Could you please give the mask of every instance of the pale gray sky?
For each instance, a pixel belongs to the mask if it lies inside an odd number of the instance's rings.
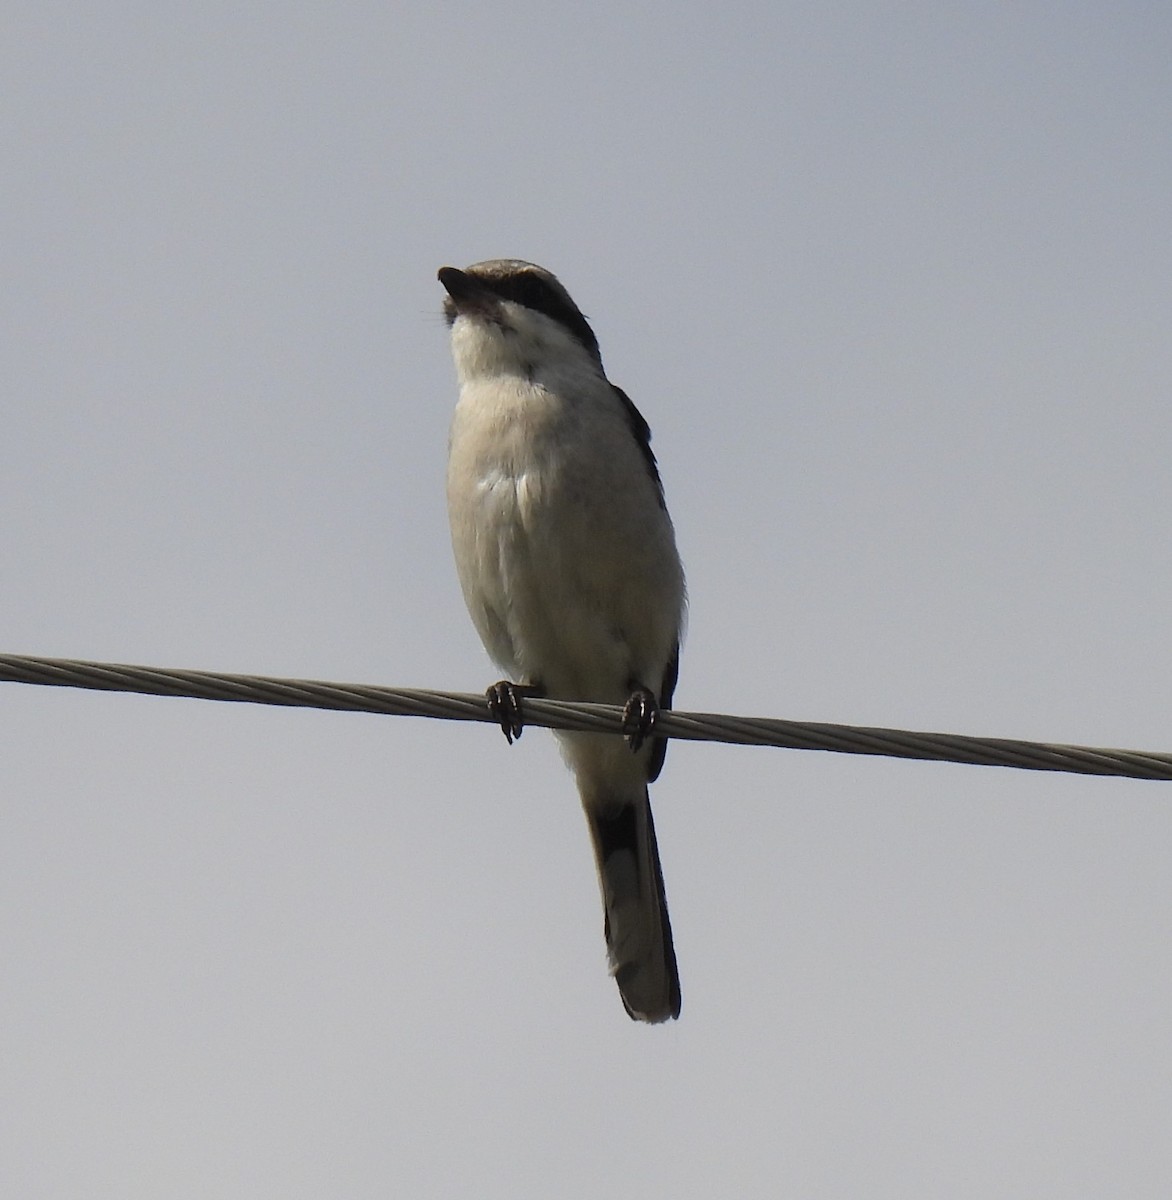
[[[0,48],[2,338],[0,644],[3,651],[469,690],[495,678],[463,609],[448,548],[442,477],[454,383],[434,270],[489,257],[524,256],[556,271],[593,321],[608,368],[650,420],[691,586],[691,621],[677,701],[684,708],[1171,750],[1172,272],[1172,16],[1163,5],[550,5],[176,4],[42,5],[6,14]],[[685,995],[682,1020],[664,1029],[631,1024],[606,973],[593,863],[572,782],[543,731],[510,749],[492,728],[1,685],[0,690],[0,1192],[23,1198],[230,1197],[1166,1197],[1172,1190],[1172,785],[701,745],[675,745],[653,797]]]

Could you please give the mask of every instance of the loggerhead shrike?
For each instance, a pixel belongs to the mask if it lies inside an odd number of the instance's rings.
[[[671,705],[685,605],[684,577],[646,422],[626,394],[607,380],[592,328],[557,278],[543,268],[520,260],[493,260],[439,271],[459,386],[450,440],[446,491],[457,570],[470,615],[491,658],[510,676],[488,689],[488,706],[510,742],[522,732],[524,695],[624,705],[625,739],[605,734],[557,732],[564,756],[576,779],[595,850],[610,967],[630,1017],[652,1023],[678,1017],[682,999],[647,787],[662,769],[667,741],[652,735],[658,711]]]

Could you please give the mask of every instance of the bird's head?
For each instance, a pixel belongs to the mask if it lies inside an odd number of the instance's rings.
[[[531,377],[556,364],[584,366],[602,375],[602,365],[597,341],[587,321],[565,288],[552,273],[534,264],[513,258],[482,261],[466,268],[441,267],[437,277],[446,290],[443,313],[452,329],[453,355],[462,378],[490,374],[524,374]]]

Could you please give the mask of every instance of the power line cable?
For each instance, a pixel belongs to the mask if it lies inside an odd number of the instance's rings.
[[[655,731],[670,738],[1018,768],[1022,769],[1161,780],[1172,780],[1172,754],[1089,747],[857,726],[664,710]],[[27,656],[0,655],[0,681],[224,701],[493,723],[484,695],[140,666]],[[524,698],[525,724],[556,729],[621,734],[621,707]]]

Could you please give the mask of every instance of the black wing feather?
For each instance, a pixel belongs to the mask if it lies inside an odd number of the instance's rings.
[[[620,388],[612,384],[612,388],[623,405],[630,429],[638,444],[656,489],[660,507],[666,511],[666,506],[662,482],[659,472],[655,455],[651,447],[651,432],[648,423],[626,393]]]

